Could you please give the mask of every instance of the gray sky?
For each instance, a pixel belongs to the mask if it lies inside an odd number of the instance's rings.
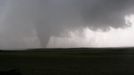
[[[0,46],[2,48],[28,48],[45,47],[47,44],[51,36],[57,36],[65,30],[72,30],[82,28],[87,26],[92,29],[97,29],[97,28],[105,30],[107,30],[110,26],[114,28],[121,28],[125,26],[124,16],[127,14],[132,14],[134,9],[133,10],[134,4],[134,0],[0,0],[0,17],[1,15],[0,22],[1,22],[0,27],[0,43],[1,41]],[[28,40],[31,39],[33,40]]]

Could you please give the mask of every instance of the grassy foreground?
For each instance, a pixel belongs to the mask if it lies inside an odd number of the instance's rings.
[[[1,49],[0,56],[0,71],[9,69],[16,68],[23,74],[21,75],[120,75],[118,74],[125,75],[130,75],[134,74],[134,48],[72,48],[68,49],[32,49],[20,51],[2,51]]]

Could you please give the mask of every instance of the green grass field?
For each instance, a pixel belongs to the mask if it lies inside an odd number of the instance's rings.
[[[118,74],[126,75],[130,75],[134,74],[134,48],[115,48],[117,49],[111,48],[72,48],[68,49],[33,49],[21,51],[1,51],[0,54],[0,71],[9,69],[16,68],[23,74],[21,75],[120,75]]]

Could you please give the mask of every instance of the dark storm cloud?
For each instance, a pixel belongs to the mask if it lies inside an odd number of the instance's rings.
[[[131,8],[133,8],[134,1],[132,0],[50,0],[48,1],[38,0],[42,3],[39,6],[40,12],[42,13],[38,14],[39,18],[38,17],[38,22],[36,21],[40,30],[40,28],[45,28],[42,26],[44,26],[49,29],[50,27],[51,31],[48,33],[52,33],[51,32],[57,35],[57,33],[59,33],[61,29],[67,28],[67,27],[71,28],[75,27],[74,28],[86,26],[90,26],[94,28],[106,28],[110,26],[114,27],[116,28],[121,27],[125,24],[124,17],[125,15],[133,12]],[[40,25],[38,24],[39,22],[40,24]]]
[[[37,34],[38,38],[39,38],[43,48],[44,48],[49,40],[50,36],[54,35],[57,36],[65,29],[69,30],[74,29],[78,29],[79,27],[83,27],[87,26],[95,28],[107,28],[110,26],[117,28],[119,27],[123,27],[124,23],[124,17],[126,14],[133,13],[133,7],[134,1],[132,0],[8,0],[4,12],[4,17],[2,17],[2,21],[1,26],[2,24],[5,28],[4,36],[9,38],[12,40],[7,41],[8,45],[9,45],[13,43],[11,42],[15,42],[14,46],[17,46],[21,42],[19,38],[31,37],[36,36],[32,34],[34,30]]]
[[[118,27],[122,27],[120,26],[124,25],[124,16],[129,13],[131,12],[128,12],[132,10],[133,9],[129,10],[129,9],[133,7],[134,1],[132,0],[58,0],[54,1],[58,3],[53,4],[55,3],[51,2],[52,3],[50,7],[52,7],[52,11],[54,16],[52,16],[53,18],[56,17],[56,19],[60,19],[58,21],[58,23],[69,25],[72,26],[87,25],[92,26],[96,28],[101,27],[105,27],[103,28],[110,26],[117,28]]]
[[[82,6],[83,7],[81,11],[81,16],[82,14],[83,21],[87,23],[95,26],[96,27],[106,27],[110,25],[110,26],[115,27],[122,27],[120,26],[124,25],[124,15],[131,13],[134,13],[129,11],[133,11],[128,9],[132,8],[132,6],[134,3],[134,1],[132,0],[98,0],[98,2],[97,2],[93,5],[89,5],[90,1],[91,0],[86,0],[85,4],[84,2]],[[83,2],[85,1],[81,1],[81,3]]]

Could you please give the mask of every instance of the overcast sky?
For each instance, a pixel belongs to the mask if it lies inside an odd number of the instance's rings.
[[[75,45],[77,45],[75,43],[83,42],[83,44],[79,44],[77,47],[79,47],[84,45],[91,47],[91,44],[95,44],[94,45],[95,46],[99,45],[89,42],[88,43],[84,41],[85,37],[85,35],[91,36],[98,39],[103,43],[104,40],[106,44],[110,43],[105,41],[108,39],[102,40],[98,33],[98,31],[96,35],[95,33],[97,29],[101,29],[105,31],[106,32],[110,32],[112,33],[107,33],[105,34],[110,34],[111,38],[117,36],[115,35],[110,31],[110,27],[118,31],[118,28],[124,28],[117,34],[122,34],[124,30],[127,30],[128,24],[125,23],[125,16],[128,15],[134,14],[134,0],[0,0],[0,48],[8,49],[17,48],[36,48],[50,46],[48,47],[53,47],[54,43],[61,45],[57,47],[62,47],[63,41],[60,41],[67,38],[69,39],[73,39],[68,37],[70,32],[74,31],[78,31],[77,33],[73,32],[75,41],[78,41],[76,42],[72,41],[73,45],[69,46],[70,42],[64,40],[64,43],[66,43],[67,47],[76,47]],[[87,28],[94,32],[85,33],[83,35],[83,30],[85,31]],[[129,45],[134,46],[134,44],[129,43]],[[121,35],[117,37],[124,37]],[[115,46],[119,46],[120,43]],[[101,46],[105,48],[105,45]],[[115,43],[110,44],[110,46]],[[103,36],[104,37],[109,37],[107,36]],[[87,38],[85,39],[90,39],[91,38]],[[91,35],[94,34],[94,36]],[[100,32],[103,33],[105,32]],[[80,38],[82,39],[77,39]],[[56,40],[59,39],[58,41]]]

